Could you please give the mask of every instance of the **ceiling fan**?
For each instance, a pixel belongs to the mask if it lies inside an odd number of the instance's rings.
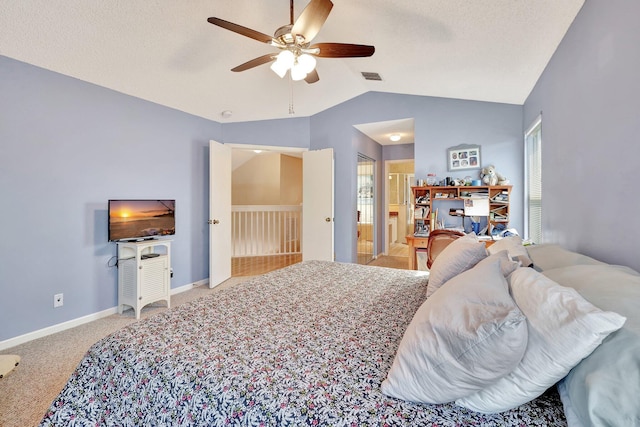
[[[230,70],[236,72],[244,71],[274,61],[270,68],[282,78],[290,71],[291,78],[295,81],[304,79],[307,83],[315,83],[320,79],[315,68],[316,64],[315,57],[330,58],[369,57],[375,52],[375,47],[366,45],[338,43],[318,43],[311,45],[311,40],[317,35],[333,7],[333,3],[329,0],[311,0],[294,23],[293,0],[290,0],[290,24],[279,27],[275,32],[273,37],[255,30],[214,17],[209,17],[207,22],[270,45],[279,49],[280,53],[271,53],[255,58]]]

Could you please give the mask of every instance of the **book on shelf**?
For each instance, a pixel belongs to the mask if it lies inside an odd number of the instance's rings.
[[[490,215],[490,220],[496,222],[508,222],[508,214],[501,214],[493,212],[491,212]]]
[[[491,209],[489,213],[493,213],[497,215],[507,215],[507,205],[501,205],[503,206],[498,206]]]
[[[464,198],[468,197],[471,198],[487,198],[489,197],[489,193],[485,191],[479,191],[475,192],[469,192],[462,196]]]
[[[428,206],[423,206],[419,207],[416,207],[414,211],[414,217],[416,220],[419,219],[425,219],[429,217],[430,207]]]
[[[492,198],[491,196],[491,202],[494,203],[505,203],[505,204],[509,203],[509,196],[508,191],[501,191],[493,196]]]

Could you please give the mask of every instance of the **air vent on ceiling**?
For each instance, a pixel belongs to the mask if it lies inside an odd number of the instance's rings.
[[[362,76],[367,80],[379,81],[383,81],[382,80],[381,76],[377,73],[373,72],[361,72]]]

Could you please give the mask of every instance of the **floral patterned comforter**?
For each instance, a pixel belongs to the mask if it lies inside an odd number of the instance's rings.
[[[311,425],[334,426],[527,426],[566,425],[561,403],[555,390],[514,410],[496,415],[478,414],[454,405],[421,405],[389,398],[381,393],[380,386],[390,367],[402,335],[425,295],[426,279],[417,272],[330,262],[308,261],[257,277],[128,326],[92,346],[42,420],[41,426],[176,426],[290,426]]]

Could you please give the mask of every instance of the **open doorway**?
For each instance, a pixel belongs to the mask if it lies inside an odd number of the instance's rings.
[[[301,152],[285,152],[277,150],[246,149],[234,147],[232,151],[232,174],[231,181],[232,207],[232,233],[231,276],[249,276],[266,273],[301,261],[302,257],[301,249],[302,174],[302,159]]]
[[[411,191],[411,187],[414,181],[414,160],[398,160],[394,161],[387,161],[385,166],[388,188],[386,193],[388,196],[386,206],[388,214],[388,236],[386,252],[389,256],[400,257],[406,257],[408,263],[408,248],[406,236],[413,233],[412,226],[412,217],[413,211]]]
[[[376,202],[378,206],[378,226],[373,229],[379,233],[374,240],[378,246],[374,248],[374,260],[368,264],[397,268],[408,268],[408,247],[406,243],[406,236],[413,233],[411,227],[411,218],[413,213],[411,207],[411,186],[414,182],[414,150],[415,134],[413,117],[379,122],[363,123],[353,126],[359,131],[382,146],[381,157],[376,159],[384,162],[384,169],[383,176],[378,175],[379,184],[383,187],[376,193],[382,196]],[[393,190],[394,201],[390,201],[390,183]]]

